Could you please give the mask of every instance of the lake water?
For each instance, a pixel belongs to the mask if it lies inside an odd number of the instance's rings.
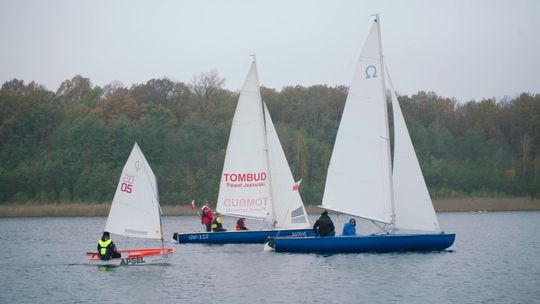
[[[449,251],[434,253],[337,254],[331,255],[263,252],[263,245],[183,245],[166,243],[178,249],[166,265],[106,268],[85,264],[85,252],[94,250],[106,221],[106,217],[80,218],[24,218],[0,219],[0,268],[0,303],[213,303],[446,303],[540,303],[540,212],[495,212],[491,213],[438,213],[444,231],[457,233],[456,241]],[[166,239],[170,239],[173,231],[188,231],[200,228],[196,216],[163,217],[163,228]],[[159,242],[128,239],[112,236],[119,249],[135,246],[149,247],[159,246]],[[348,219],[332,217],[339,226]],[[361,222],[358,229],[367,231],[367,223]],[[227,227],[233,223],[225,219]]]

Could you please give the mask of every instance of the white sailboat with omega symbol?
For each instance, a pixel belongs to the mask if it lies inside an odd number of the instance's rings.
[[[269,239],[265,248],[270,248],[278,252],[340,252],[430,251],[443,250],[451,246],[455,239],[455,234],[446,234],[442,232],[436,215],[394,90],[390,82],[394,129],[394,157],[392,163],[391,154],[384,67],[380,34],[380,22],[377,14],[361,53],[344,108],[328,170],[322,204],[322,208],[362,218],[370,221],[380,229],[379,233],[367,235],[293,238],[279,237]]]
[[[161,248],[150,248],[117,250],[121,254],[121,258],[112,258],[108,260],[101,260],[97,252],[88,252],[87,257],[92,264],[101,265],[117,265],[122,266],[141,265],[166,262],[169,255],[175,252],[174,248],[164,248],[161,219],[161,212],[156,178],[154,174],[137,143],[135,143],[130,155],[123,169],[113,200],[104,230],[117,235],[136,238],[161,240]]]
[[[292,174],[266,105],[261,97],[256,62],[254,57],[242,88],[233,120],[224,163],[216,209],[221,214],[234,217],[265,221],[271,228],[267,230],[256,230],[230,231],[215,233],[173,233],[173,241],[181,243],[263,243],[269,236],[286,235],[304,236],[313,234],[306,211],[293,178]]]

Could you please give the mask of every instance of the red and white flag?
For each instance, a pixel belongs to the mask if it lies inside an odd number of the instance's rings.
[[[193,199],[192,202],[190,203],[190,207],[193,211],[194,210],[196,209],[195,205],[195,201]]]
[[[300,184],[302,181],[302,179],[298,180],[300,181],[295,182],[295,184],[293,186],[293,191],[298,191],[300,186]]]

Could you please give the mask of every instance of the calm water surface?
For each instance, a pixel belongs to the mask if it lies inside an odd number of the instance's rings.
[[[182,245],[166,243],[178,249],[166,265],[106,268],[86,264],[84,252],[94,250],[106,221],[105,217],[83,218],[36,218],[0,219],[1,240],[0,255],[0,303],[192,303],[398,303],[540,303],[540,212],[496,212],[492,213],[438,213],[439,219],[445,231],[457,233],[456,241],[450,251],[434,253],[338,254],[331,255],[309,254],[292,254],[264,252],[261,245]],[[200,228],[196,217],[163,217],[164,234],[168,240],[173,231],[188,231]],[[134,240],[112,236],[119,248],[160,246],[158,242]],[[339,226],[347,219],[332,217]],[[360,230],[368,231],[367,223],[361,223]],[[232,226],[232,221],[225,220],[226,226]]]

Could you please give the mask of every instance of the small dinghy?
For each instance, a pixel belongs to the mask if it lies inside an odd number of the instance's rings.
[[[121,257],[102,260],[97,252],[88,252],[87,257],[90,263],[98,265],[117,265],[122,266],[141,265],[166,262],[169,255],[175,252],[174,248],[165,248],[163,240],[160,205],[156,178],[138,145],[136,142],[123,169],[110,210],[105,228],[105,231],[118,235],[136,238],[161,240],[161,248],[151,248],[119,250]]]

